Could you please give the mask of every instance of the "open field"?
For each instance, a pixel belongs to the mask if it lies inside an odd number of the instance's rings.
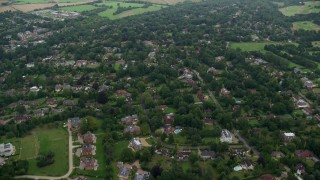
[[[141,1],[148,2],[158,4],[175,5],[174,4],[185,1],[183,0],[143,0]]]
[[[37,128],[31,132],[31,134],[26,136],[22,138],[14,138],[7,141],[12,143],[16,146],[16,151],[17,155],[13,157],[17,160],[20,159],[29,161],[29,167],[28,174],[41,175],[62,175],[66,173],[68,169],[68,160],[67,156],[68,148],[68,135],[66,130],[62,128]],[[36,158],[39,154],[43,153],[47,153],[51,150],[55,155],[54,160],[55,158],[55,163],[51,165],[42,168],[38,168],[36,164]]]
[[[293,44],[297,45],[295,43],[279,42],[231,42],[230,45],[231,48],[234,49],[240,48],[241,50],[246,51],[262,51],[266,45],[272,45],[270,44],[278,45],[289,44]]]
[[[98,7],[91,5],[80,5],[76,6],[69,6],[60,8],[61,10],[72,11],[81,12],[93,10],[98,8]]]
[[[320,31],[320,26],[311,22],[312,21],[300,21],[298,22],[294,22],[293,25],[293,30],[303,29],[304,30],[309,30]]]
[[[156,11],[161,9],[161,8],[166,6],[161,5],[153,5],[146,8],[141,8],[144,4],[135,3],[131,3],[119,2],[112,1],[110,2],[99,3],[98,5],[101,5],[112,6],[112,8],[105,11],[99,13],[100,16],[106,17],[112,20],[117,19],[118,19],[134,15],[142,14],[146,12]],[[116,15],[112,14],[115,13],[118,7],[132,7],[136,9],[129,10],[121,13]]]
[[[292,6],[286,7],[279,9],[285,16],[293,16],[297,14],[305,14],[314,13],[318,13],[320,12],[320,8],[316,8],[315,6],[319,6],[320,5],[320,1],[307,1],[309,2],[304,2],[304,5],[298,6]]]
[[[272,3],[277,5],[279,7],[283,7],[284,6],[284,2],[272,2]]]

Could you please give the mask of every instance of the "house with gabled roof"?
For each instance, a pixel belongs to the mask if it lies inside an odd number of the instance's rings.
[[[95,158],[91,157],[81,157],[80,160],[80,164],[79,168],[82,170],[95,170],[95,171],[97,170],[99,165],[98,166],[98,162]]]
[[[81,155],[84,156],[91,156],[96,154],[96,146],[94,145],[88,144],[84,144],[81,149]]]
[[[89,131],[84,134],[83,135],[79,134],[78,135],[78,139],[79,143],[84,144],[84,143],[95,144],[96,142],[96,138],[95,134],[94,134]]]
[[[124,129],[124,133],[129,133],[135,135],[136,135],[140,134],[140,130],[141,131],[139,126],[134,125],[130,125],[128,126]]]
[[[68,118],[69,127],[74,130],[79,128],[80,126],[80,118],[78,117],[74,117],[72,118]]]
[[[204,160],[211,159],[212,160],[216,157],[216,153],[214,151],[210,151],[204,150],[206,151],[202,151],[200,154],[200,157]]]

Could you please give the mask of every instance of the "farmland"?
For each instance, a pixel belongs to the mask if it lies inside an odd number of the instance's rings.
[[[265,49],[263,48],[267,45],[275,44],[273,45],[289,44],[285,42],[233,42],[229,44],[232,49],[236,49],[238,48],[244,51],[249,51],[247,52],[254,51],[261,51]]]
[[[301,21],[297,22],[294,22],[293,25],[293,30],[303,29],[304,30],[311,30],[320,31],[320,26],[310,21]]]
[[[298,6],[292,6],[286,7],[279,9],[285,16],[293,16],[297,14],[305,14],[314,13],[318,13],[320,12],[320,8],[318,7],[316,7],[320,5],[320,2],[318,1],[312,1],[307,2],[304,2],[304,5]]]
[[[28,160],[30,165],[29,167],[28,174],[45,175],[62,175],[67,172],[68,165],[67,152],[68,146],[68,142],[67,133],[65,129],[61,128],[52,128],[44,127],[42,128],[38,128],[31,132],[31,134],[26,136],[22,138],[16,138],[7,140],[7,142],[12,142],[16,147],[16,154],[18,154],[13,157],[17,160],[19,159],[24,160]],[[50,151],[55,154],[55,163],[51,165],[42,168],[38,168],[36,164],[37,163],[36,159],[38,155],[43,153],[47,153]]]
[[[16,3],[14,4],[31,4],[46,3],[54,3],[52,4],[59,3],[70,3],[83,2],[87,0],[56,0],[52,1],[48,0],[18,0],[14,2]]]

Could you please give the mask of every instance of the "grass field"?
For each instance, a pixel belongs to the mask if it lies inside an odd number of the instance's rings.
[[[114,154],[115,160],[119,160],[121,155],[122,150],[128,147],[129,142],[127,141],[120,141],[116,143],[115,142],[114,150]]]
[[[309,2],[304,2],[304,5],[298,6],[292,6],[286,7],[279,9],[285,16],[293,16],[297,14],[305,14],[314,13],[318,13],[320,12],[320,8],[316,8],[315,6],[320,6],[320,1],[307,1]]]
[[[231,41],[230,46],[232,49],[236,49],[238,48],[242,50],[243,51],[262,51],[266,45],[272,45],[270,44],[277,45],[289,44],[293,44],[298,45],[295,43],[279,42],[232,42]]]
[[[77,6],[69,6],[60,8],[61,10],[72,11],[80,12],[89,11],[93,10],[98,8],[98,7],[91,5],[79,5]]]
[[[320,47],[320,41],[313,41],[312,44],[314,47]]]
[[[301,21],[297,22],[294,22],[293,25],[293,30],[303,29],[304,30],[309,30],[320,31],[320,26],[310,21]]]
[[[111,1],[109,2],[99,3],[98,5],[112,6],[112,8],[99,13],[100,16],[106,17],[112,20],[118,19],[134,15],[142,14],[146,12],[156,11],[161,9],[161,8],[166,6],[161,5],[154,5],[150,6],[147,8],[141,8],[144,4],[137,3],[133,3],[119,2]],[[117,11],[118,6],[121,7],[132,7],[136,9],[129,10],[116,15],[113,15],[113,13]]]
[[[272,2],[272,3],[277,5],[279,7],[283,7],[284,6],[284,2]]]
[[[48,175],[57,176],[65,174],[68,170],[68,160],[67,156],[68,148],[68,135],[66,129],[62,128],[49,128],[45,127],[43,128],[38,128],[32,131],[31,134],[26,136],[22,138],[16,138],[7,140],[7,142],[12,142],[16,147],[16,154],[18,154],[13,157],[17,160],[21,159],[22,160],[29,160],[29,167],[28,174],[41,175]],[[51,165],[47,166],[43,168],[38,168],[36,165],[36,158],[39,154],[43,153],[47,153],[51,150],[55,155],[54,160],[55,158],[55,163]]]

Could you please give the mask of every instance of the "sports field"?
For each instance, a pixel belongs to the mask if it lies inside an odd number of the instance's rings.
[[[297,14],[304,14],[315,13],[319,13],[320,11],[320,7],[319,9],[320,3],[320,1],[307,1],[309,2],[304,2],[304,5],[298,6],[291,6],[278,9],[286,16],[293,16]]]
[[[33,175],[48,175],[55,176],[64,175],[68,170],[68,135],[66,129],[61,127],[57,128],[50,128],[44,127],[42,128],[38,128],[32,131],[31,134],[21,138],[15,138],[7,140],[7,142],[12,142],[16,147],[16,155],[13,157],[17,160],[20,159],[29,161],[29,167],[28,174]],[[51,150],[55,155],[54,160],[55,158],[55,163],[51,165],[42,168],[38,168],[36,164],[36,159],[39,154],[43,153],[47,153]]]
[[[294,22],[293,25],[293,30],[303,29],[304,30],[309,30],[320,31],[320,26],[310,21],[301,21],[297,22]]]
[[[262,51],[266,45],[272,45],[270,44],[278,45],[287,44],[291,44],[286,42],[231,42],[230,44],[230,48],[235,49],[239,48],[240,49],[244,51]],[[293,44],[297,45],[295,43],[291,43],[292,44]]]

